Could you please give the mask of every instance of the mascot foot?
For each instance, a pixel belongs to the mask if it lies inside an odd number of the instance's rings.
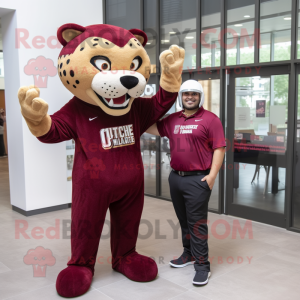
[[[121,261],[114,269],[124,275],[128,278],[134,281],[142,282],[146,282],[154,280],[157,276],[158,270],[156,263],[153,259],[139,254],[137,252],[133,252],[121,260]]]
[[[91,284],[93,276],[91,269],[81,266],[75,266],[71,265],[65,269],[60,272],[57,278],[56,284],[56,288],[59,295],[69,298],[76,297],[82,295],[87,292]]]

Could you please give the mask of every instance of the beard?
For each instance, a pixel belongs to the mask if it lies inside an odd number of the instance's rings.
[[[185,103],[182,103],[184,109],[187,110],[196,110],[194,109],[199,108],[199,103],[194,103],[196,104],[191,107],[188,107],[183,104]]]

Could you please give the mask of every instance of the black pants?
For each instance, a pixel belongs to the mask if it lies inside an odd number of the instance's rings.
[[[206,181],[201,181],[202,178],[209,174],[209,169],[205,174],[186,176],[181,176],[172,171],[171,172],[169,177],[170,191],[173,204],[175,211],[180,223],[182,232],[182,240],[184,251],[195,259],[195,270],[201,270],[210,271],[210,263],[208,260],[208,245],[207,241],[208,231],[207,223],[208,209],[208,204],[211,193],[211,191]]]
[[[4,156],[6,154],[5,151],[5,147],[4,143],[3,134],[0,134],[0,156]]]

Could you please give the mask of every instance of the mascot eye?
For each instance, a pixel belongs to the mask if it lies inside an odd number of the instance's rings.
[[[97,67],[99,70],[103,70],[106,71],[110,69],[110,65],[109,62],[108,62],[105,60],[99,59],[95,61],[95,63]]]
[[[142,63],[142,59],[140,57],[136,57],[132,62],[130,66],[130,70],[136,71],[141,65]]]
[[[102,56],[96,56],[91,59],[91,63],[98,69],[101,71],[109,71],[111,68],[111,64],[110,60],[106,57]]]

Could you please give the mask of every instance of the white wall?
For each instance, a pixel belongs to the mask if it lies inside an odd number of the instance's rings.
[[[21,115],[17,95],[18,90],[20,86],[33,84],[33,77],[24,74],[24,67],[30,59],[41,55],[53,60],[56,67],[57,59],[60,49],[52,49],[46,45],[41,49],[37,49],[33,46],[32,39],[36,36],[42,36],[46,40],[51,36],[56,36],[57,28],[66,23],[76,23],[84,26],[102,23],[102,0],[87,0],[83,1],[75,0],[51,0],[46,1],[30,0],[0,0],[0,14],[2,26],[3,46],[5,78],[5,91],[7,119],[11,200],[11,204],[26,211],[59,205],[71,202],[70,195],[70,182],[67,182],[66,173],[66,148],[65,143],[50,145],[40,143],[29,131],[26,124]],[[66,90],[57,76],[48,78],[47,88],[41,88],[41,97],[49,103],[49,114],[54,113],[74,96]],[[16,46],[16,28],[24,28],[30,33],[27,41],[30,47],[27,49],[22,43],[18,49]]]

